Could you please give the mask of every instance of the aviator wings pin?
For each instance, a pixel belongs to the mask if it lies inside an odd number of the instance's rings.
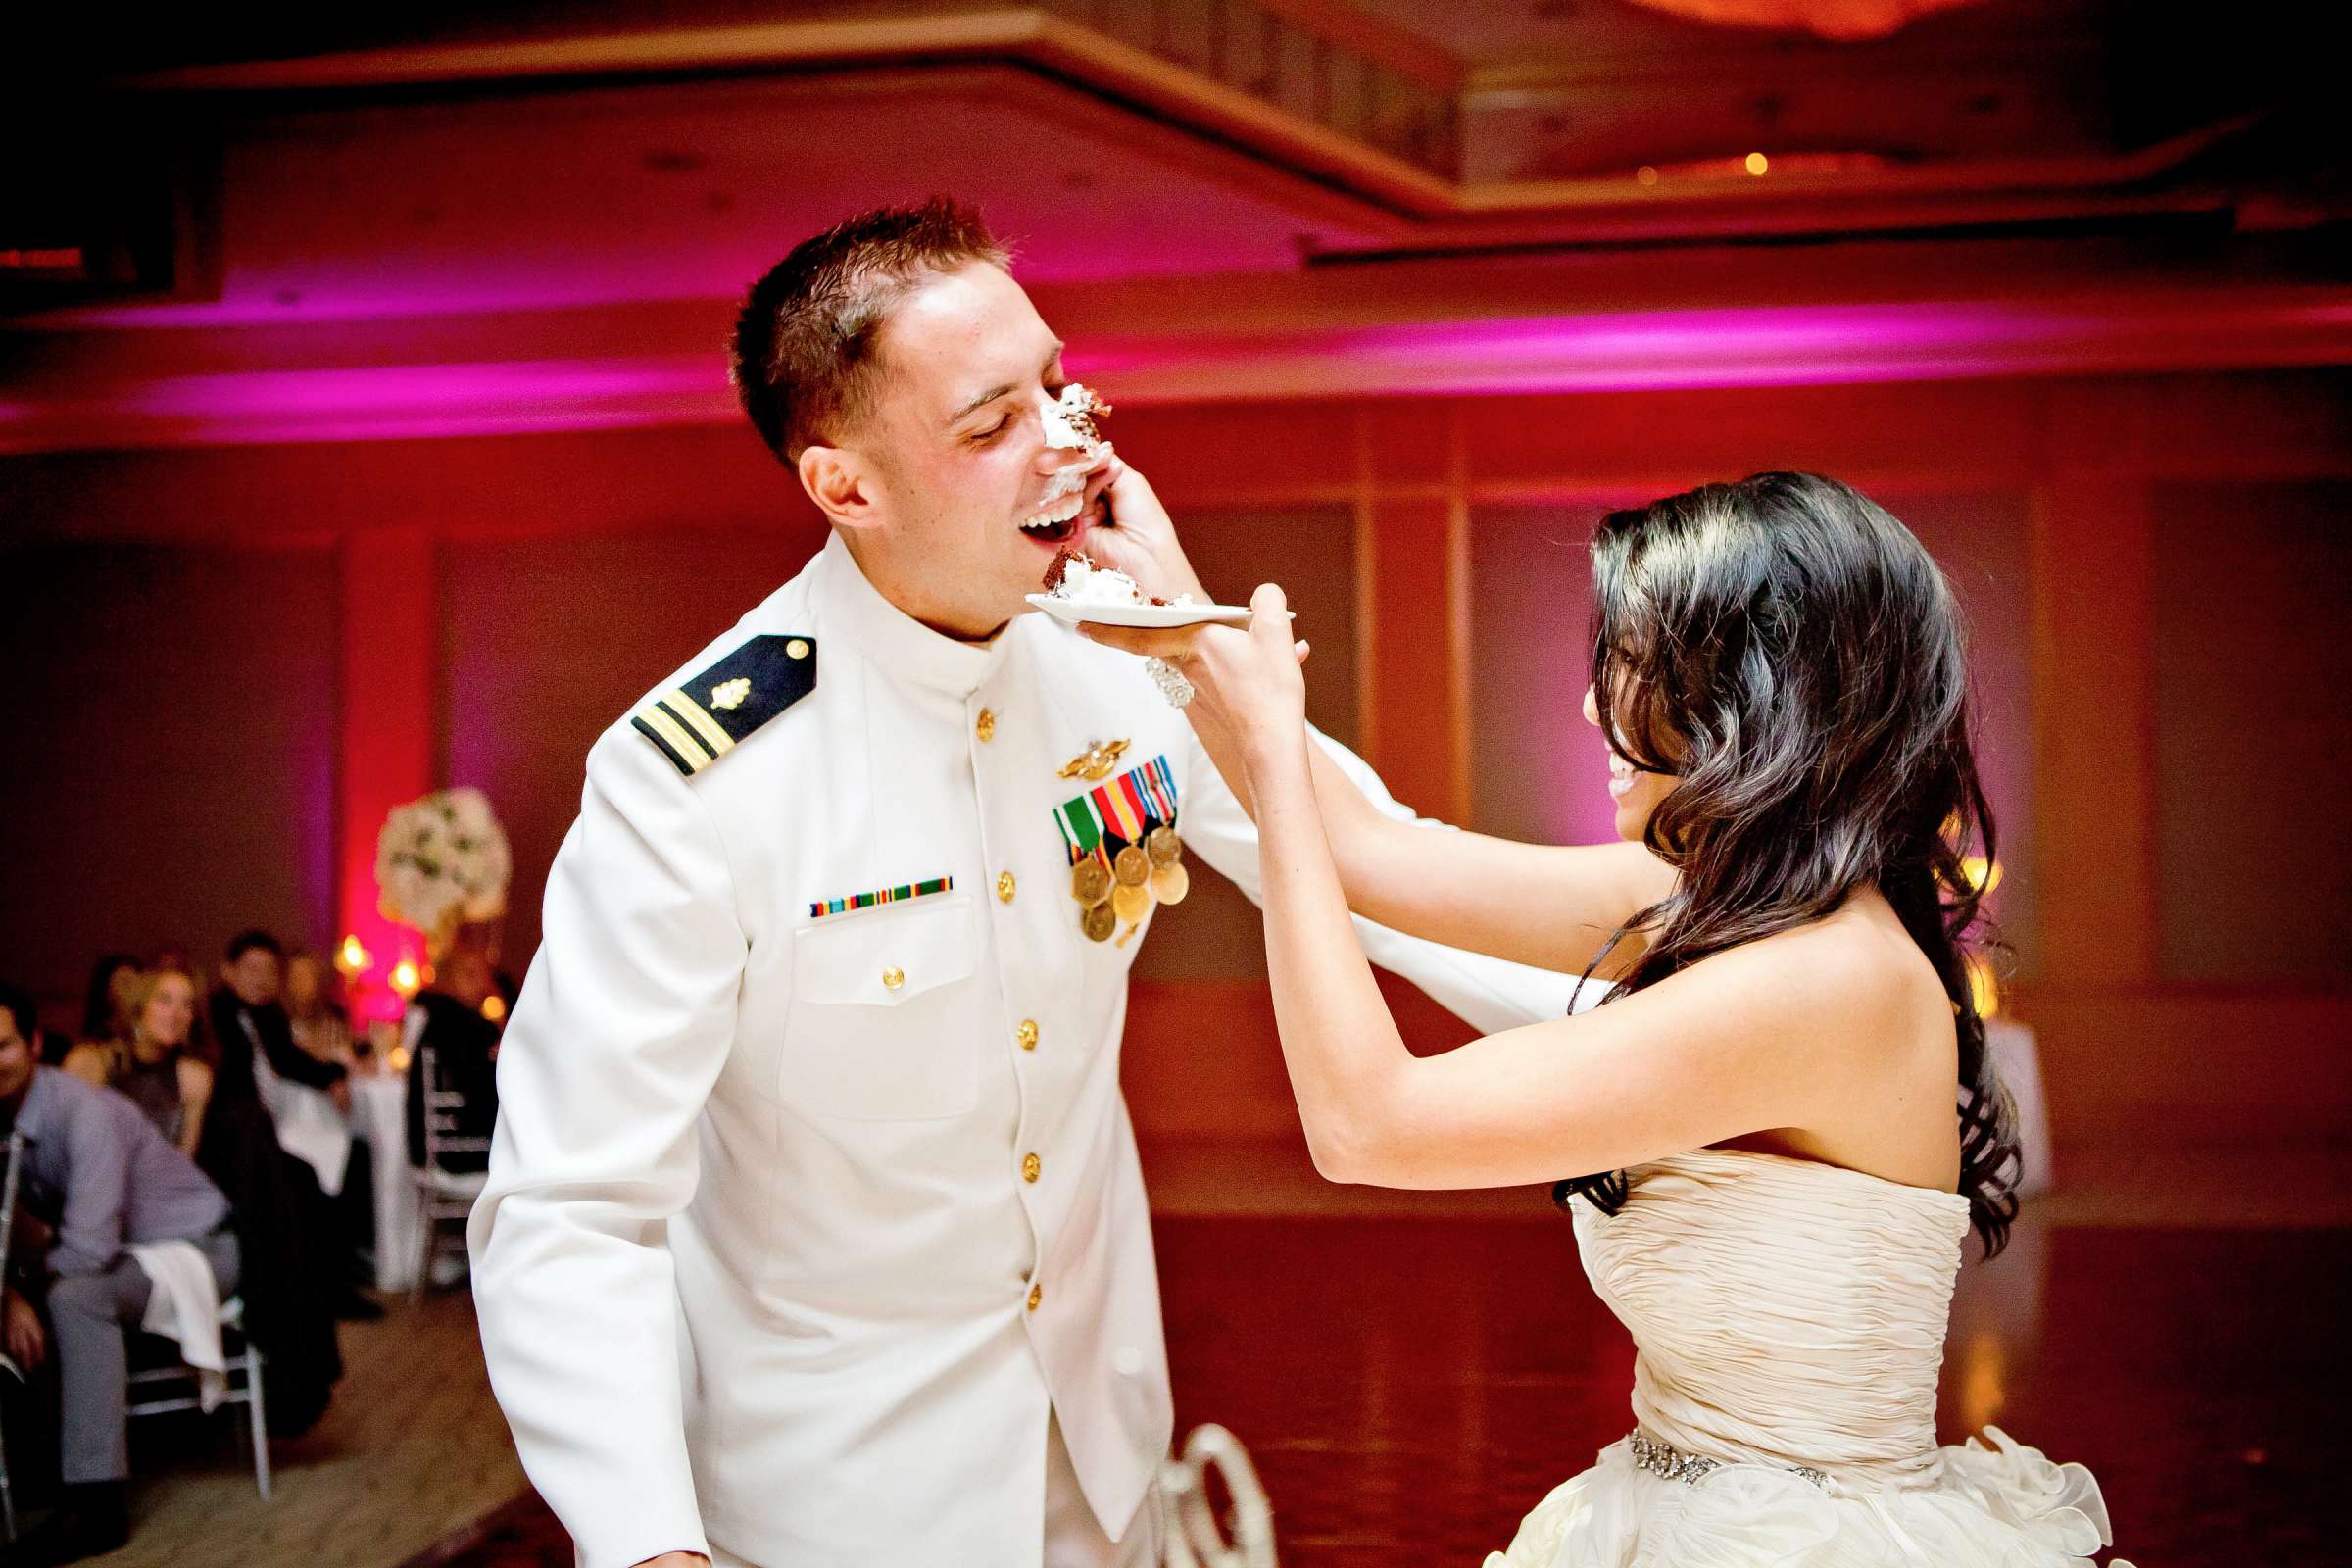
[[[1083,778],[1091,782],[1100,782],[1108,778],[1130,744],[1129,740],[1122,739],[1104,743],[1091,743],[1087,751],[1059,768],[1057,776],[1064,779]]]

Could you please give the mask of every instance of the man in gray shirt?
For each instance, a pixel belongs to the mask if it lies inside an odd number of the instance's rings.
[[[64,1562],[120,1546],[127,1540],[126,1329],[140,1324],[149,1302],[152,1281],[127,1249],[134,1244],[186,1240],[204,1255],[224,1301],[237,1286],[238,1254],[225,1198],[202,1172],[164,1138],[128,1099],[34,1061],[32,1004],[21,991],[0,984],[0,1131],[20,1147],[18,1210],[11,1240],[5,1311],[6,1348],[22,1363],[42,1361],[54,1335],[61,1393],[64,1506],[39,1545],[24,1544],[34,1561]],[[46,1287],[48,1331],[16,1287],[20,1280],[36,1294]]]

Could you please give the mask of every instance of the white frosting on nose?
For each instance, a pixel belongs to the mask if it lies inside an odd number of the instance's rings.
[[[1049,447],[1064,450],[1086,450],[1091,461],[1108,446],[1094,434],[1092,419],[1096,414],[1109,411],[1083,383],[1072,382],[1065,387],[1057,400],[1044,405],[1043,421],[1046,440]]]
[[[1045,404],[1041,412],[1044,436],[1049,449],[1083,452],[1083,458],[1065,465],[1051,475],[1040,499],[1041,510],[1083,489],[1088,476],[1111,451],[1110,445],[1092,434],[1092,416],[1106,410],[1088,387],[1074,382],[1065,387],[1057,400]]]

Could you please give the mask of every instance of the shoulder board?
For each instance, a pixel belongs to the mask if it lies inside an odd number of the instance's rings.
[[[729,752],[740,741],[807,696],[816,685],[816,645],[810,637],[763,634],[753,638],[699,674],[652,694],[632,714],[629,722],[685,776],[691,777]]]

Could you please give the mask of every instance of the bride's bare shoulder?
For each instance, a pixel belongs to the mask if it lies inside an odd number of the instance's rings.
[[[1863,890],[1828,915],[1734,948],[1706,962],[1737,970],[1757,1006],[1783,1012],[1808,1038],[1838,1050],[1865,1045],[1872,1055],[1897,1052],[1908,1042],[1933,1043],[1950,1038],[1950,1003],[1936,969],[1877,890]]]

